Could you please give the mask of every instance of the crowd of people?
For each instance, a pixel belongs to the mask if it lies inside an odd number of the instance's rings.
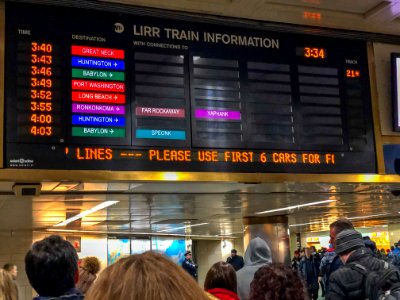
[[[100,261],[95,257],[89,257],[79,260],[75,248],[68,242],[59,236],[53,235],[34,243],[25,258],[25,270],[30,283],[38,295],[34,300],[165,300],[169,299],[198,300],[312,300],[318,299],[318,291],[320,287],[327,300],[355,300],[368,299],[373,300],[400,299],[400,273],[397,267],[390,263],[400,252],[400,247],[396,247],[382,259],[372,241],[364,238],[354,229],[350,220],[342,219],[330,224],[330,240],[332,247],[319,254],[314,247],[296,251],[291,266],[272,262],[271,250],[266,241],[258,237],[251,240],[243,258],[233,248],[226,262],[216,262],[207,272],[203,288],[197,282],[197,266],[193,261],[191,252],[187,251],[181,267],[163,255],[151,251],[126,257],[109,266],[97,277],[100,267]],[[16,265],[9,264],[0,269],[0,300],[18,300],[18,291],[14,281],[17,275]]]
[[[321,296],[329,300],[350,299],[400,299],[400,275],[398,267],[397,260],[400,261],[400,250],[397,255],[394,251],[378,250],[375,243],[368,236],[364,237],[354,229],[353,225],[348,219],[341,219],[334,222],[330,225],[330,247],[317,252],[315,247],[305,248],[295,251],[292,261],[292,269],[298,272],[305,283],[309,299],[315,300],[318,299],[319,289],[322,289]],[[372,276],[377,277],[373,281]]]

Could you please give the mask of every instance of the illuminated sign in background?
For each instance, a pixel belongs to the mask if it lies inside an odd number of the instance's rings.
[[[5,161],[8,168],[198,171],[328,173],[376,173],[366,48],[365,42],[277,32],[135,15],[72,8],[6,2],[6,54]]]

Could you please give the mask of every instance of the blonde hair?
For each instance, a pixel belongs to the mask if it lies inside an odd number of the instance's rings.
[[[18,297],[18,293],[17,288],[13,281],[11,276],[8,272],[3,269],[0,269],[0,300],[17,300]]]
[[[187,272],[170,260],[162,255],[151,252],[145,252],[145,253],[124,258],[105,269],[86,294],[85,300],[168,300],[172,299],[177,300],[208,300],[207,295]]]

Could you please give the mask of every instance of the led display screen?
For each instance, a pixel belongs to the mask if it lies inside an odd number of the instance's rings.
[[[393,113],[393,125],[394,131],[396,131],[400,132],[400,123],[399,119],[400,113],[400,53],[392,53],[391,56],[391,64],[392,86],[392,91]]]
[[[375,173],[376,167],[367,58],[365,42],[309,35],[269,31],[230,24],[207,23],[199,19],[167,18],[141,15],[133,10],[124,13],[71,7],[6,2],[5,167],[10,168],[77,170],[256,172],[267,173]]]

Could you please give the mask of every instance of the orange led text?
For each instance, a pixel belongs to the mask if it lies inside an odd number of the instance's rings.
[[[198,153],[198,161],[213,162],[218,162],[218,152],[216,151],[207,151],[199,150]]]
[[[273,153],[272,155],[272,159],[274,163],[297,163],[297,154],[295,153]]]
[[[225,151],[224,154],[224,158],[225,162],[243,163],[253,162],[253,152],[249,152],[233,151]]]
[[[189,150],[158,150],[153,149],[149,150],[149,160],[152,161],[170,161],[187,162],[191,161],[191,151]]]
[[[321,164],[320,157],[320,155],[319,154],[309,153],[303,153],[302,156],[302,161],[303,163],[314,164]]]
[[[76,158],[79,160],[110,160],[113,158],[113,154],[112,149],[108,148],[96,148],[86,147],[82,149],[80,148],[76,148]]]

